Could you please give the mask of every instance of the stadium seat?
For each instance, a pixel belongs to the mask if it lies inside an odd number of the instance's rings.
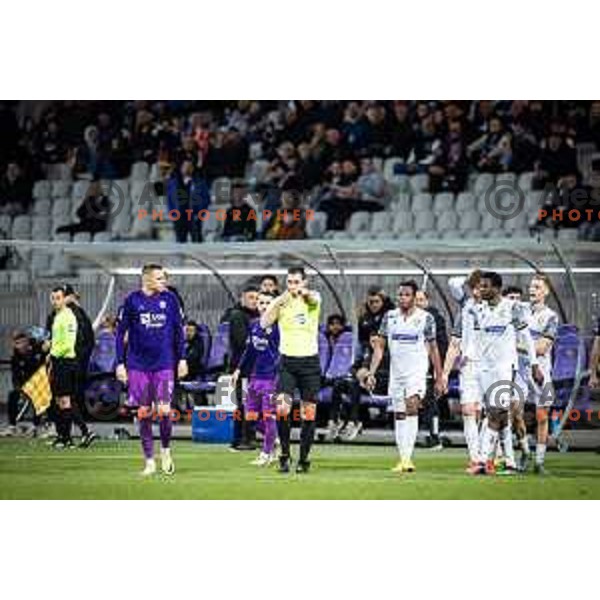
[[[433,231],[435,228],[435,216],[430,212],[419,212],[415,214],[414,231],[420,234]]]
[[[270,165],[270,163],[268,160],[260,159],[252,162],[246,171],[246,178],[250,186],[255,186],[262,183],[264,180]]]
[[[307,220],[306,227],[306,231],[309,238],[318,239],[322,238],[326,229],[327,217],[326,213],[320,212],[314,212],[314,219],[310,220]]]
[[[510,236],[510,233],[503,229],[492,229],[494,230],[489,230],[487,233],[487,237],[491,239],[502,239],[506,238]]]
[[[48,217],[40,216],[34,216],[32,219],[32,239],[37,240],[43,240],[45,241],[50,239],[51,228],[52,222]]]
[[[411,208],[411,202],[412,198],[410,194],[403,193],[399,193],[395,198],[392,204],[392,207],[395,212],[410,212]]]
[[[352,239],[352,236],[346,231],[333,231],[332,234],[331,239],[338,240],[347,240]]]
[[[399,177],[407,177],[402,173],[396,172],[398,169],[403,170],[405,164],[403,159],[398,157],[392,157],[385,160],[382,173],[386,181],[390,183],[397,183]]]
[[[419,174],[409,177],[410,187],[414,195],[415,194],[423,193],[427,191],[429,187],[429,176],[426,174]]]
[[[143,201],[146,200],[145,194],[147,185],[148,185],[147,181],[141,180],[143,181],[132,181],[128,189],[128,193],[125,195],[130,196],[133,207],[139,207],[143,206]]]
[[[573,242],[577,241],[578,237],[578,229],[560,229],[558,232],[558,240],[566,242]]]
[[[112,239],[110,232],[106,231],[103,232],[99,232],[93,235],[93,242],[98,243],[106,242],[110,242]]]
[[[211,197],[211,203],[219,206],[220,207],[227,207],[231,204],[232,188],[232,183],[230,178],[226,177],[222,177],[215,179],[212,185],[210,193]]]
[[[36,200],[43,199],[47,199],[51,198],[52,184],[49,180],[39,180],[34,183],[33,190],[33,198]]]
[[[129,233],[131,228],[131,219],[129,214],[125,212],[121,212],[109,221],[110,228],[110,232],[115,235],[119,237]]]
[[[133,218],[130,231],[121,235],[127,239],[136,239],[138,240],[143,239],[147,240],[152,239],[153,235],[154,224],[150,217],[144,218]]]
[[[481,173],[476,176],[474,183],[473,191],[476,196],[479,196],[484,194],[490,190],[494,183],[494,175],[489,173]]]
[[[428,212],[432,210],[432,205],[433,203],[431,194],[427,193],[418,193],[413,197],[412,208],[412,212],[416,214],[420,212]]]
[[[31,259],[31,267],[34,273],[39,274],[43,274],[47,273],[50,267],[50,255],[45,252],[33,251]]]
[[[51,260],[49,274],[53,276],[62,275],[70,275],[73,271],[70,259],[62,250],[58,250],[53,252]]]
[[[62,180],[52,181],[51,192],[51,198],[58,198],[69,197],[71,189],[71,182]]]
[[[134,181],[138,181],[147,180],[149,176],[149,164],[143,161],[133,163],[131,173],[131,179]]]
[[[73,235],[73,242],[78,243],[90,243],[91,241],[91,234],[88,232],[80,232]]]
[[[458,222],[459,220],[457,214],[453,210],[449,210],[437,216],[436,227],[437,231],[439,232],[456,231],[458,228]]]
[[[435,196],[433,203],[433,210],[436,215],[439,215],[447,211],[453,211],[455,206],[455,198],[453,194],[449,193],[440,193]]]
[[[53,229],[52,234],[52,241],[63,242],[70,242],[71,240],[71,234],[67,233],[55,233]]]
[[[481,216],[479,212],[473,211],[470,211],[459,214],[458,227],[459,231],[476,230],[479,228],[481,221]]]
[[[502,186],[513,187],[517,186],[517,177],[515,173],[509,172],[501,173],[496,176],[495,182],[498,187]]]
[[[68,164],[62,163],[57,163],[55,164],[50,164],[46,166],[47,176],[49,180],[61,180],[70,181],[72,178],[72,168]]]
[[[8,237],[10,233],[12,220],[10,216],[6,215],[0,215],[0,232],[2,232]]]
[[[74,202],[79,205],[86,195],[90,184],[90,182],[85,180],[77,180],[73,185],[71,193],[71,197]]]
[[[476,198],[474,194],[470,192],[462,192],[458,194],[456,202],[456,211],[459,213],[465,213],[477,210],[476,209]]]
[[[535,174],[534,172],[526,172],[521,174],[518,178],[518,185],[522,191],[526,193],[531,190]]]
[[[370,230],[371,234],[375,236],[380,234],[390,232],[392,227],[393,219],[393,214],[387,211],[385,212],[374,213],[371,222],[371,226]]]
[[[47,218],[51,215],[53,202],[48,199],[40,199],[36,200],[33,206],[33,214],[36,215],[44,216]]]
[[[9,271],[10,284],[12,287],[21,286],[25,286],[29,284],[30,280],[29,273],[26,271],[17,270],[13,271]]]
[[[69,199],[65,198],[55,199],[52,204],[52,217],[63,217],[70,218],[71,214],[71,203]]]
[[[31,239],[31,230],[32,226],[31,219],[28,215],[20,215],[15,217],[12,223],[11,234],[10,233],[11,238],[16,239]]]
[[[367,232],[369,229],[371,218],[371,213],[361,211],[356,213],[352,214],[349,221],[348,232],[354,237],[361,232]]]
[[[481,224],[481,228],[482,234],[486,235],[493,231],[499,230],[502,226],[502,222],[490,213],[486,212],[482,214]]]
[[[398,233],[402,232],[411,231],[413,227],[414,218],[412,212],[406,212],[398,211],[395,215],[392,226],[393,233]]]

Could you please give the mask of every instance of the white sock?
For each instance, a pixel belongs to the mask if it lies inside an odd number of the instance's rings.
[[[512,435],[512,429],[509,423],[502,431],[502,438],[504,446],[504,451],[507,465],[514,467],[516,463],[514,453]]]
[[[439,417],[435,415],[432,419],[432,434],[436,436],[439,435]]]
[[[403,457],[406,437],[407,428],[407,424],[406,419],[395,419],[395,433],[396,443],[399,454],[401,458]]]
[[[498,432],[495,431],[488,427],[487,426],[484,432],[483,439],[481,447],[481,455],[480,459],[485,462],[490,459],[495,448],[496,444],[498,440]]]
[[[469,456],[471,462],[477,462],[479,459],[479,438],[475,416],[463,416],[463,422],[464,434],[467,445]]]
[[[546,444],[537,443],[536,446],[536,454],[535,458],[536,464],[540,465],[544,463],[545,454],[546,450]]]
[[[415,416],[407,416],[406,419],[407,426],[406,441],[404,451],[403,460],[411,460],[418,432],[418,416],[414,415]]]
[[[525,435],[519,442],[520,447],[524,453],[529,454],[529,439],[528,434],[525,434]]]
[[[162,448],[161,446],[161,454],[166,456],[170,456],[170,448]]]

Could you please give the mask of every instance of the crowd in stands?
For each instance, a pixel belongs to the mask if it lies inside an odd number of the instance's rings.
[[[126,179],[134,163],[141,161],[158,166],[170,204],[177,189],[185,188],[194,209],[209,206],[209,191],[216,178],[228,177],[235,183],[231,209],[247,207],[245,189],[261,191],[267,209],[308,206],[327,213],[327,229],[344,229],[350,215],[358,211],[378,212],[389,206],[390,194],[377,160],[398,157],[395,174],[428,174],[429,193],[465,191],[470,173],[535,173],[534,189],[551,183],[562,189],[581,185],[576,149],[578,143],[594,143],[600,149],[600,101],[283,101],[55,101],[51,102],[4,102],[0,107],[0,129],[4,135],[0,156],[0,214],[19,215],[30,210],[33,181],[50,178],[50,170],[61,167],[71,179]],[[298,239],[306,236],[305,224],[276,216],[259,232],[265,239]],[[259,233],[250,223],[242,225],[228,217],[222,238],[235,241],[256,239]],[[177,240],[201,241],[201,228],[176,224]],[[88,223],[83,217],[67,231],[98,230],[102,222]],[[561,204],[560,196],[549,202]]]

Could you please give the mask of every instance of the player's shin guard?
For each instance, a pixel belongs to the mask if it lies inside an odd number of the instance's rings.
[[[276,422],[272,415],[267,415],[259,422],[262,424],[263,434],[263,452],[270,455],[273,452],[276,438],[277,436],[277,427]]]
[[[395,416],[395,438],[398,451],[399,455],[401,459],[404,457],[405,451],[407,425],[406,422],[406,418],[404,414],[398,414],[398,412]]]
[[[139,419],[139,427],[141,443],[144,456],[147,460],[153,458],[154,451],[153,444],[152,424],[152,420],[150,416],[146,416]]]
[[[479,437],[475,415],[465,415],[463,418],[463,424],[465,440],[466,442],[470,460],[472,463],[480,461],[479,450]]]
[[[404,453],[401,459],[409,461],[411,460],[418,432],[418,415],[410,415],[406,417],[406,442],[404,448]]]

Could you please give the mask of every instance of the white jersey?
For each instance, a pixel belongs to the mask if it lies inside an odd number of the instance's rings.
[[[481,347],[480,336],[480,331],[476,324],[478,319],[478,315],[481,311],[483,306],[483,302],[476,302],[473,298],[469,298],[464,303],[458,317],[457,323],[452,334],[461,339],[461,353],[464,361],[475,362],[480,360],[480,351]]]
[[[522,303],[503,298],[494,307],[486,302],[482,303],[482,308],[475,316],[475,328],[479,330],[479,351],[481,368],[488,370],[506,370],[517,365],[517,332],[528,327],[527,311],[523,307]]]
[[[436,330],[434,318],[430,313],[419,308],[415,308],[411,314],[407,316],[399,309],[389,310],[383,318],[380,327],[379,334],[387,340],[390,358],[390,379],[410,377],[414,374],[427,373],[429,366],[429,357],[426,342],[434,342],[436,338]]]
[[[533,305],[527,304],[527,312],[530,332],[534,342],[544,338],[554,341],[556,337],[559,323],[558,314],[546,305]],[[552,363],[551,351],[549,351],[544,355],[537,357],[538,363],[547,379],[551,379]],[[530,366],[526,350],[522,345],[518,345],[519,357],[519,364],[520,368],[529,368]]]

